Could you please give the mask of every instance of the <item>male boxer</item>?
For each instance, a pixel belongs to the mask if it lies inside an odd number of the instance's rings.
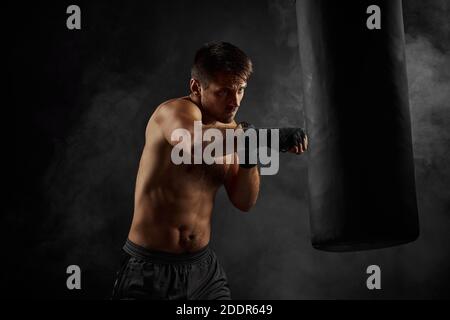
[[[201,121],[203,131],[213,127],[220,130],[225,138],[225,129],[245,131],[253,127],[248,123],[236,124],[235,116],[240,106],[248,80],[252,72],[252,63],[243,51],[231,44],[223,42],[208,43],[197,51],[192,69],[189,95],[164,102],[156,108],[147,125],[145,145],[142,154],[136,181],[134,214],[127,241],[124,246],[125,256],[114,286],[113,299],[231,299],[226,275],[215,254],[209,246],[212,212],[217,191],[223,185],[232,204],[241,211],[248,212],[254,205],[258,196],[260,179],[257,164],[241,161],[235,148],[227,154],[225,149],[221,156],[227,160],[222,164],[174,164],[170,157],[173,147],[179,142],[172,139],[173,130],[183,128],[193,135],[194,121]],[[300,128],[280,129],[280,149],[301,155],[307,148],[307,137]],[[201,144],[203,149],[208,144]]]

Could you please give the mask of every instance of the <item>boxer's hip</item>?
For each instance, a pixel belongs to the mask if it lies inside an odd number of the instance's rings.
[[[147,249],[127,240],[123,248],[126,257],[122,263],[122,267],[118,273],[113,293],[113,299],[165,299],[169,300],[188,299],[200,299],[204,300],[221,299],[230,299],[230,291],[225,273],[212,249],[208,245],[198,251],[178,254]]]

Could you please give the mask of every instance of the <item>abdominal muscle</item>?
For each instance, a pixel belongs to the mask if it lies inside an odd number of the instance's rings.
[[[195,206],[195,211],[189,200],[184,206],[182,201],[178,201],[175,206],[168,203],[164,205],[164,201],[155,201],[154,196],[136,205],[132,224],[128,238],[133,242],[150,250],[162,251],[174,253],[194,252],[202,249],[209,243],[210,237],[210,225],[212,209],[212,205],[204,205],[213,202],[206,199],[202,206]],[[155,207],[149,203],[160,203]]]

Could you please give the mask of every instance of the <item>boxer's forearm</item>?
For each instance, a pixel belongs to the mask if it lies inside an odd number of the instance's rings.
[[[234,205],[236,207],[242,211],[248,212],[255,204],[257,200],[259,192],[260,182],[260,178],[258,169],[258,165],[250,169],[240,168],[237,173],[233,180],[233,184],[232,193],[230,198]]]

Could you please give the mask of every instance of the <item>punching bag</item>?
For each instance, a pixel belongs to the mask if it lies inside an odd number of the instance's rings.
[[[329,251],[354,251],[388,247],[413,241],[418,237],[419,227],[415,188],[414,168],[405,59],[402,8],[400,0],[360,0],[356,1],[340,0],[296,0],[296,10],[307,130],[310,144],[308,151],[308,178],[312,245],[317,249]],[[373,9],[375,4],[379,10]],[[378,18],[379,25],[375,27]]]

